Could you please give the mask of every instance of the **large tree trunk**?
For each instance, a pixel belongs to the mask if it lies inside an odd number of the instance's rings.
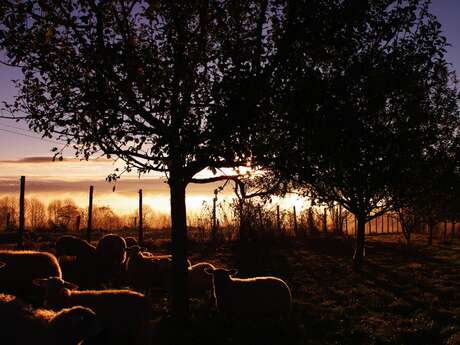
[[[187,282],[187,239],[186,216],[185,194],[186,184],[182,181],[177,181],[171,176],[169,183],[170,187],[171,207],[171,227],[172,249],[172,262],[173,266],[172,283],[172,313],[174,318],[181,321],[188,318],[189,307],[188,303]]]
[[[357,220],[357,226],[356,239],[355,250],[353,258],[353,269],[356,271],[360,271],[362,268],[364,258],[365,238],[365,217],[363,216],[356,216]]]

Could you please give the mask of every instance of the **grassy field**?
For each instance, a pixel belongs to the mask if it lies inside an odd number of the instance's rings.
[[[232,322],[221,320],[213,309],[197,302],[192,303],[194,318],[191,325],[173,339],[170,335],[175,334],[164,319],[158,326],[158,342],[165,344],[181,343],[196,344],[262,344],[460,344],[460,242],[438,242],[427,248],[425,237],[416,237],[410,249],[402,244],[398,235],[368,237],[365,270],[359,274],[351,270],[353,241],[342,237],[309,239],[301,242],[282,241],[249,245],[225,244],[217,249],[200,245],[191,246],[192,262],[206,260],[218,265],[238,268],[240,277],[259,275],[274,275],[285,279],[291,287],[294,299],[293,318],[286,324]]]
[[[410,248],[404,245],[399,235],[368,236],[364,272],[356,273],[351,270],[351,261],[353,250],[353,239],[344,237],[308,238],[301,241],[290,238],[282,238],[275,241],[241,244],[236,242],[224,243],[216,247],[210,244],[192,242],[189,247],[191,262],[207,261],[219,266],[239,269],[239,277],[271,275],[283,278],[291,287],[294,301],[292,318],[288,322],[248,321],[237,320],[231,321],[222,319],[213,306],[201,301],[191,300],[192,317],[189,323],[180,328],[169,319],[167,296],[158,296],[154,302],[154,344],[376,344],[460,344],[460,241],[436,242],[430,247],[426,246],[426,237],[416,236]],[[149,249],[157,253],[167,253],[169,241],[147,241]],[[46,249],[51,246],[47,241],[35,244],[36,249]]]

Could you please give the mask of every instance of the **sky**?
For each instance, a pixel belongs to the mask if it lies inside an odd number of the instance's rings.
[[[158,211],[167,213],[169,209],[168,188],[161,176],[156,176],[149,175],[139,178],[134,175],[124,177],[118,184],[115,192],[111,192],[113,186],[105,182],[105,177],[113,171],[115,166],[112,162],[104,159],[92,159],[88,161],[82,161],[72,158],[73,152],[69,150],[64,152],[65,160],[61,162],[52,162],[50,149],[60,143],[49,140],[41,140],[39,134],[29,131],[24,123],[17,123],[10,120],[0,119],[0,195],[15,194],[18,189],[19,176],[26,175],[28,195],[38,197],[45,202],[55,199],[74,198],[82,207],[86,202],[88,185],[95,185],[95,201],[110,206],[120,213],[128,213],[136,208],[135,197],[139,188],[143,188],[145,202]],[[431,10],[438,18],[450,45],[447,54],[448,61],[452,63],[453,69],[460,73],[460,0],[432,0]],[[0,64],[0,103],[4,101],[11,102],[16,94],[16,90],[12,80],[21,78],[20,70]],[[216,184],[206,186],[194,185],[188,188],[187,203],[188,207],[196,210],[200,208],[203,200],[211,202]]]

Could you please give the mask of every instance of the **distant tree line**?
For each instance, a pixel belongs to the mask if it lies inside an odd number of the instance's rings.
[[[26,229],[34,231],[70,231],[77,232],[87,228],[87,210],[76,205],[73,199],[57,200],[53,200],[47,204],[34,197],[25,199],[25,213]],[[110,231],[114,231],[126,228],[135,228],[136,226],[138,213],[136,209],[132,214],[118,215],[108,206],[101,206],[93,205],[93,228]],[[0,231],[5,230],[16,230],[18,225],[19,203],[18,198],[10,196],[0,197]],[[162,215],[154,211],[149,205],[143,205],[143,220],[145,228],[158,229],[169,227],[169,217]]]

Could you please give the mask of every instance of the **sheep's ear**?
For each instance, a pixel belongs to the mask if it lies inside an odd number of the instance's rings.
[[[214,269],[210,267],[206,267],[204,270],[205,273],[209,275],[213,275],[214,273]]]
[[[63,281],[63,285],[62,287],[70,290],[74,290],[78,289],[79,286],[75,284],[65,281]]]
[[[226,271],[229,273],[229,276],[233,276],[238,274],[238,270],[234,269],[231,269]]]
[[[49,279],[47,278],[36,278],[38,279],[34,279],[33,282],[34,285],[40,287],[46,287],[48,283]]]

